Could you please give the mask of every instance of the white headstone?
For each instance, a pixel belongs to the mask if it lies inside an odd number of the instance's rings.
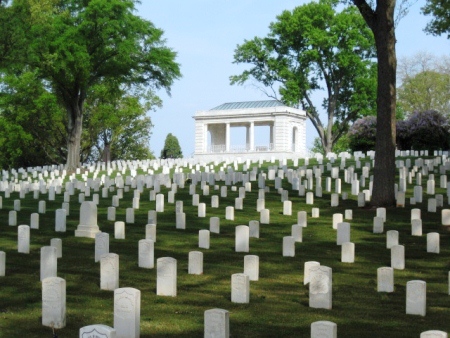
[[[161,257],[157,259],[157,288],[156,286],[158,296],[170,296],[175,297],[177,294],[177,260],[171,257]]]
[[[402,270],[406,269],[405,268],[405,247],[402,245],[393,245],[391,249],[391,267],[395,269]]]
[[[448,338],[448,334],[446,332],[438,330],[427,330],[429,331],[425,331],[420,334],[420,338]]]
[[[377,269],[377,291],[380,292],[394,292],[394,269],[391,267],[381,267]]]
[[[337,224],[343,222],[343,214],[341,213],[334,213],[332,217],[332,227],[333,229],[337,229]]]
[[[105,290],[113,291],[119,287],[119,255],[112,253],[101,255],[100,260],[100,289]]]
[[[154,241],[152,242],[156,242],[156,236],[157,226],[154,224],[146,224],[145,233],[145,239],[150,239]]]
[[[146,268],[149,269],[154,268],[154,241],[150,239],[143,239],[138,241],[138,266],[142,268]]]
[[[14,200],[13,205],[13,210],[18,211],[22,210],[21,209],[21,200]],[[44,203],[46,202],[44,201],[39,201],[39,207],[40,209],[41,202],[45,202]],[[45,213],[45,209],[44,212],[42,213]]]
[[[214,208],[218,208],[219,206],[219,197],[218,195],[215,195],[211,196],[211,207]]]
[[[444,226],[450,226],[450,209],[442,209],[441,212],[441,224]]]
[[[155,207],[156,212],[164,212],[164,195],[162,194],[157,194],[156,197],[156,209]]]
[[[311,205],[314,204],[314,194],[311,192],[307,192],[306,195],[306,203],[307,205]]]
[[[105,232],[100,232],[96,234],[95,239],[95,262],[99,262],[102,255],[108,254],[109,252],[109,234]]]
[[[125,222],[129,224],[134,224],[135,220],[135,215],[134,208],[126,208],[126,218]]]
[[[210,248],[210,232],[209,230],[201,229],[203,230],[199,230],[198,244],[199,248],[208,249]]]
[[[312,218],[319,218],[320,213],[320,209],[318,208],[312,208],[311,215]]]
[[[309,306],[313,308],[317,308],[332,309],[332,270],[330,267],[322,266],[315,266],[310,268],[309,298]]]
[[[383,233],[384,231],[384,221],[383,217],[382,217],[377,216],[373,218],[373,233]]]
[[[115,239],[125,239],[125,222],[121,221],[116,221],[114,224],[114,235]]]
[[[413,280],[407,282],[406,287],[406,314],[425,316],[426,314],[426,282],[419,280]]]
[[[19,225],[18,227],[17,236],[17,240],[18,252],[21,253],[29,254],[30,250],[30,227],[27,225]]]
[[[337,324],[333,322],[329,321],[317,321],[312,323],[311,324],[311,338],[337,338]]]
[[[355,244],[351,242],[344,242],[343,244],[342,242],[341,253],[341,262],[346,263],[354,263],[355,255]]]
[[[386,222],[386,208],[382,207],[378,207],[376,210],[376,217],[381,217],[383,220],[383,222]]]
[[[97,224],[97,206],[94,202],[88,201],[82,203],[80,209],[80,223],[75,231],[75,237],[82,237],[95,238],[96,233],[100,232],[99,228]]]
[[[198,215],[196,215],[200,218],[206,217],[206,204],[204,203],[199,203],[198,206]]]
[[[339,194],[335,193],[332,193],[331,196],[331,207],[335,207],[339,206]]]
[[[235,252],[249,252],[249,227],[245,225],[240,225],[235,227]]]
[[[260,212],[260,224],[270,224],[270,210],[268,209],[262,209]]]
[[[339,222],[337,224],[336,243],[337,245],[341,245],[346,242],[350,242],[351,232],[351,228],[350,223],[346,222]]]
[[[60,329],[66,327],[66,282],[63,278],[56,277],[48,277],[42,280],[42,325],[50,327],[53,329]]]
[[[310,280],[310,270],[311,268],[316,266],[320,266],[320,263],[316,261],[308,261],[304,263],[304,276],[303,280],[304,284],[305,285],[309,284]]]
[[[291,236],[294,237],[295,242],[302,242],[302,234],[303,228],[302,226],[298,224],[295,224],[291,226]]]
[[[40,264],[40,279],[41,281],[49,277],[57,277],[57,251],[55,247],[49,246],[45,246],[41,247]]]
[[[116,219],[116,208],[111,206],[112,207],[108,207],[107,212],[107,220],[110,221],[115,221]]]
[[[127,287],[129,288],[118,288],[114,290],[114,328],[116,331],[116,338],[140,338],[140,318],[141,296],[141,292],[137,289]]]
[[[45,201],[39,201],[38,206],[38,213],[43,214],[45,214],[46,209],[46,205]],[[15,208],[14,210],[16,210]],[[20,210],[20,207],[19,208]]]
[[[288,215],[288,216],[292,215],[292,201],[284,201],[283,204],[283,215]]]
[[[250,297],[250,283],[249,276],[245,274],[241,273],[231,275],[231,302],[236,303],[249,303]]]
[[[94,325],[90,325],[80,328],[79,334],[79,338],[117,338],[115,329],[106,325],[100,324],[96,324]]]
[[[411,221],[411,235],[414,236],[422,236],[422,220],[420,219],[414,219],[412,220]]]
[[[291,236],[284,236],[283,238],[282,249],[282,253],[283,257],[295,257],[295,238]]]
[[[228,220],[234,220],[234,207],[231,206],[227,206],[225,210],[226,212],[225,219]]]
[[[64,209],[57,209],[55,212],[55,231],[58,232],[66,232],[66,210]]]
[[[0,251],[0,277],[3,276],[5,276],[6,264],[6,253],[4,251]],[[450,274],[449,275],[450,277]]]
[[[432,233],[427,233],[427,252],[430,253],[435,253],[439,254],[440,252],[440,234],[437,232],[430,232]]]
[[[229,319],[229,312],[226,310],[216,308],[214,309],[206,310],[204,313],[204,338],[230,338]]]
[[[200,275],[203,274],[203,253],[199,251],[191,251],[189,252],[188,261],[188,274]]]
[[[186,215],[183,211],[183,213],[176,213],[176,229],[186,229]]]
[[[9,211],[9,219],[8,217],[9,221],[8,222],[9,226],[17,226],[17,211],[13,210]]]
[[[210,225],[209,229],[211,233],[215,233],[219,234],[220,232],[220,218],[218,217],[211,217],[210,220]]]
[[[52,238],[50,242],[50,246],[55,247],[56,249],[57,258],[62,258],[62,240],[59,238]]]
[[[259,279],[259,256],[255,255],[245,255],[244,258],[244,274],[248,275],[250,281],[258,281]]]
[[[307,227],[307,212],[305,211],[298,211],[297,214],[297,224],[298,224],[303,227]]]
[[[395,245],[399,245],[399,232],[396,230],[388,230],[386,233],[386,248],[390,249]]]
[[[421,219],[421,209],[416,208],[412,208],[414,209],[411,209],[411,220],[416,219]]]
[[[249,223],[249,237],[252,238],[259,238],[260,232],[260,230],[259,221],[255,220],[250,220]]]
[[[430,212],[436,212],[437,205],[437,201],[436,198],[431,198],[429,199],[428,200],[428,207],[427,211]]]
[[[30,216],[30,228],[33,229],[39,229],[39,214],[37,213],[32,213]]]

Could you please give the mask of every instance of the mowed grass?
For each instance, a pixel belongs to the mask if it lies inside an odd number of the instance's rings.
[[[203,196],[199,183],[196,192],[207,206],[205,218],[197,218],[197,207],[193,206],[188,181],[185,188],[179,188],[174,200],[184,202],[186,230],[175,229],[175,205],[167,202],[168,188],[162,186],[161,191],[165,196],[165,211],[157,214],[157,240],[155,244],[155,258],[166,257],[177,258],[177,297],[156,296],[156,269],[138,268],[138,241],[145,238],[148,211],[155,209],[156,201],[149,201],[150,189],[145,188],[141,194],[139,210],[135,210],[135,224],[126,224],[126,240],[114,239],[114,221],[107,221],[107,208],[112,205],[112,191],[107,198],[101,198],[101,191],[92,193],[100,195],[98,222],[100,230],[110,234],[110,252],[118,254],[120,263],[120,287],[132,287],[141,290],[141,337],[203,337],[204,310],[220,308],[230,311],[230,331],[232,337],[310,337],[310,324],[321,319],[337,323],[339,337],[419,337],[421,332],[433,329],[450,332],[450,303],[448,273],[450,269],[450,243],[448,230],[441,226],[441,207],[434,213],[428,212],[426,192],[427,177],[423,175],[424,203],[409,205],[415,180],[408,186],[406,208],[389,208],[383,234],[373,234],[372,227],[376,209],[357,207],[356,196],[350,196],[350,185],[345,183],[341,169],[342,191],[349,192],[349,199],[341,200],[338,207],[330,207],[331,192],[325,192],[325,178],[331,174],[327,171],[322,175],[323,197],[314,197],[314,205],[307,205],[305,197],[292,190],[287,178],[283,179],[283,188],[289,191],[289,200],[293,202],[292,216],[283,215],[283,204],[272,180],[265,180],[270,190],[266,195],[265,207],[270,209],[270,224],[260,225],[260,238],[250,238],[250,253],[235,253],[235,227],[261,218],[255,208],[258,195],[258,181],[252,182],[252,191],[246,193],[243,210],[235,210],[235,221],[225,220],[225,207],[234,205],[239,193],[228,188],[228,197],[219,199],[219,208],[211,208],[211,196],[221,194],[210,185],[210,196]],[[8,198],[3,197],[3,206],[0,212],[0,250],[6,252],[6,277],[0,277],[0,337],[52,337],[52,329],[41,325],[40,247],[50,245],[51,238],[62,238],[64,256],[58,259],[58,276],[66,280],[67,327],[54,331],[60,337],[78,337],[79,328],[93,324],[113,325],[113,292],[100,290],[100,264],[94,262],[94,239],[74,237],[79,220],[78,190],[71,200],[66,233],[55,232],[55,210],[62,207],[63,194],[56,195],[56,201],[47,201],[46,214],[40,214],[40,229],[31,229],[31,252],[27,254],[17,253],[17,227],[8,225],[8,214],[19,195],[16,191]],[[331,310],[309,308],[309,287],[302,285],[305,261],[317,261],[333,270],[333,305]],[[390,265],[390,250],[386,248],[386,230],[399,230],[400,244],[405,245],[406,270],[395,270],[395,291],[391,293],[377,293],[377,268]],[[259,281],[250,282],[250,304],[231,303],[231,274],[243,272],[245,254],[259,255]],[[355,244],[355,264],[341,263],[341,247],[336,245],[336,230],[332,230],[332,214],[344,212],[352,208],[351,239]],[[425,317],[406,314],[406,283],[411,280],[427,281],[427,313]],[[303,243],[296,243],[296,257],[282,257],[282,237],[291,235],[291,226],[297,223],[297,211],[307,211],[309,224],[303,230]],[[47,200],[47,193],[35,200],[31,191],[21,202],[21,210],[18,214],[18,224],[30,224],[30,214],[38,211],[38,200]],[[210,249],[198,249],[198,231],[209,228],[209,219],[214,216],[220,217],[220,234],[211,233]],[[204,275],[188,275],[188,255],[190,251],[202,251],[204,255]],[[424,235],[411,237],[411,208],[421,208]],[[125,221],[125,209],[132,206],[133,188],[124,193],[116,212],[116,221]],[[440,254],[426,253],[426,236],[428,232],[440,232]],[[439,188],[439,173],[435,172],[436,192],[444,195],[444,205],[448,205],[446,190]],[[320,218],[311,218],[312,207],[320,208]],[[268,167],[279,164],[266,163],[257,170],[267,173]],[[224,186],[225,182],[216,180],[216,186]],[[298,170],[289,161],[288,168]],[[308,169],[318,164],[310,161]],[[237,190],[244,184],[237,182]],[[347,166],[356,164],[347,160]]]

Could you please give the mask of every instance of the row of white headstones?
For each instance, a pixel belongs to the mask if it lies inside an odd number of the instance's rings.
[[[109,234],[101,233],[97,224],[97,212],[98,194],[94,194],[92,203],[83,200],[90,196],[91,187],[96,191],[103,183],[102,197],[107,197],[109,191],[117,190],[117,195],[113,196],[112,207],[108,208],[108,220],[115,220],[115,211],[124,190],[135,188],[133,207],[127,209],[127,223],[134,223],[134,210],[139,208],[139,198],[145,184],[154,188],[150,193],[150,200],[156,200],[156,210],[149,212],[149,223],[146,227],[146,239],[139,242],[139,266],[149,268],[154,266],[154,243],[156,239],[156,213],[164,211],[164,195],[159,193],[161,183],[169,187],[170,180],[167,176],[146,175],[137,180],[128,175],[125,183],[120,176],[113,181],[105,177],[99,180],[78,181],[73,178],[66,185],[63,207],[55,212],[55,231],[65,231],[65,218],[69,211],[70,196],[74,194],[77,187],[85,190],[79,194],[80,210],[80,223],[75,234],[84,237],[95,237],[96,259],[101,264],[101,289],[119,291],[118,309],[116,326],[116,310],[114,315],[115,329],[120,336],[128,337],[139,336],[139,290],[118,287],[118,255],[109,252]],[[264,194],[270,190],[264,186],[266,179],[272,179],[283,203],[283,214],[288,215],[292,214],[292,205],[288,199],[289,191],[281,189],[281,180],[286,177],[301,197],[308,189],[313,189],[313,175],[316,179],[315,195],[321,198],[321,175],[324,170],[323,165],[312,169],[289,170],[272,168],[265,174],[253,170],[246,174],[234,172],[228,175],[223,171],[206,175],[198,170],[192,171],[190,192],[193,197],[192,205],[198,205],[198,217],[206,217],[206,204],[199,202],[199,195],[195,193],[196,184],[200,181],[203,195],[209,195],[209,182],[216,190],[215,179],[223,180],[230,185],[242,182],[244,187],[239,188],[239,194],[234,207],[226,207],[226,219],[234,219],[234,209],[242,209],[246,191],[251,191],[251,180],[257,178],[259,190],[257,209],[261,214],[261,221],[252,220],[248,226],[236,226],[236,252],[249,252],[249,237],[259,237],[259,223],[270,224],[270,211],[264,208]],[[62,247],[61,239],[53,239],[50,246],[41,248],[41,278],[43,285],[43,325],[60,328],[65,326],[65,282],[56,276],[57,257],[61,257]],[[310,283],[310,307],[332,309],[332,269],[315,262],[305,262],[304,283]],[[378,292],[393,292],[393,269],[404,269],[404,247],[398,244],[398,232],[392,230],[387,232],[387,247],[391,249],[391,267],[378,268]],[[248,254],[244,260],[244,273],[231,275],[231,302],[248,303],[250,291],[249,280],[258,280],[259,258]],[[170,257],[162,257],[157,259],[157,295],[176,296],[176,260]],[[407,314],[426,315],[426,283],[422,281],[409,281],[407,285]],[[337,244],[342,246],[342,262],[354,262],[354,243],[350,243],[350,223],[343,221],[342,214],[334,214],[332,227],[337,230]],[[306,225],[306,212],[298,212],[298,223],[292,227],[292,234],[283,238],[283,256],[295,256],[295,242],[302,242],[302,230]],[[229,332],[227,311],[215,308],[211,312],[211,320],[205,312],[205,333]],[[369,173],[370,163],[362,168],[362,175],[359,182],[353,168],[347,168],[345,176],[352,185],[352,194],[362,196],[356,187],[362,186]],[[212,216],[209,230],[199,230],[199,248],[209,248],[209,232],[220,232],[220,219]],[[29,227],[21,224],[18,228],[18,252],[29,253]],[[203,272],[203,254],[197,251],[189,253],[189,273],[198,274]],[[51,181],[44,185],[41,180],[38,189],[33,190],[35,198],[48,191],[50,201],[61,189]],[[425,174],[440,162],[441,156],[431,161],[416,160],[416,164],[426,164],[419,173],[420,166],[416,166],[408,173],[417,172],[416,177]],[[168,202],[173,204],[177,188],[184,187],[184,174],[174,175],[174,181],[183,182],[170,184],[171,190],[168,194]],[[427,234],[427,252],[439,253],[439,233]],[[383,232],[383,225],[386,219],[385,209],[379,208],[374,219],[374,233]],[[412,235],[421,235],[420,209],[412,209]],[[186,228],[182,201],[177,201],[177,228]],[[115,222],[115,238],[125,238],[125,222]],[[336,326],[323,321],[314,325],[320,333],[327,326],[331,332],[336,332]],[[14,226],[15,213],[20,210],[20,200],[15,200],[14,210],[10,212],[9,224]],[[333,177],[327,177],[325,191],[331,191],[330,179],[336,176],[336,169],[328,163],[326,168],[331,171]],[[450,225],[450,209],[442,211],[442,224]],[[31,185],[21,184],[19,189],[22,199]],[[31,218],[31,228],[38,228],[38,218],[34,213]],[[5,252],[0,254],[0,272],[4,272]],[[427,194],[435,193],[430,178],[427,182]],[[341,194],[339,177],[335,179],[336,195]],[[39,213],[45,213],[45,201],[39,201]],[[218,196],[212,196],[211,207],[218,207]],[[221,186],[221,197],[227,197],[227,186]],[[10,197],[11,182],[5,190],[5,198]],[[319,208],[313,208],[312,217],[319,217]],[[306,192],[307,203],[312,204],[311,192]],[[346,219],[351,219],[351,210],[345,210]],[[413,204],[420,199],[415,189]],[[397,196],[407,187],[405,183],[397,192]],[[441,174],[441,188],[446,178]],[[403,164],[399,163],[401,172],[405,172]],[[221,326],[216,318],[223,318]],[[305,176],[305,183],[301,184],[301,178]],[[365,202],[368,192],[363,192]],[[97,331],[106,328],[103,324]],[[120,325],[120,318],[125,319]],[[342,199],[347,197],[342,193]]]

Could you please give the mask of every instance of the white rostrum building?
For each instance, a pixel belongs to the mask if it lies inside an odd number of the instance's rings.
[[[306,141],[306,113],[302,110],[287,106],[276,100],[241,102],[226,103],[206,111],[197,111],[194,117],[195,121],[195,149],[194,158],[202,160],[221,160],[240,157],[247,159],[269,159],[273,157],[299,158],[307,156]],[[232,135],[231,128],[245,127],[245,144],[237,144],[231,139]],[[255,143],[255,129],[261,127],[262,131],[268,134],[263,144]]]

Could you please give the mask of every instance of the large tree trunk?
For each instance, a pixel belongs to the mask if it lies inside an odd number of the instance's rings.
[[[375,152],[375,161],[373,187],[371,203],[373,206],[386,207],[395,206],[395,171],[396,127],[396,64],[395,37],[394,14],[395,1],[378,1],[376,29],[374,32],[377,50],[378,66],[377,111],[377,126]]]
[[[76,101],[70,103],[67,108],[68,116],[68,132],[67,149],[67,153],[66,170],[73,171],[80,166],[81,137],[82,129],[82,122],[83,118],[82,111],[82,104],[78,97]]]
[[[366,22],[371,29],[374,35],[377,49],[378,67],[377,112],[377,127],[375,151],[375,161],[373,185],[371,204],[373,206],[386,207],[395,206],[395,156],[396,128],[395,114],[396,106],[396,70],[395,31],[394,18],[395,0],[377,0],[376,5],[376,10],[374,11],[366,0],[351,0],[358,8]]]
[[[111,148],[109,143],[105,143],[105,145],[103,151],[102,157],[102,161],[106,163],[111,161]]]

